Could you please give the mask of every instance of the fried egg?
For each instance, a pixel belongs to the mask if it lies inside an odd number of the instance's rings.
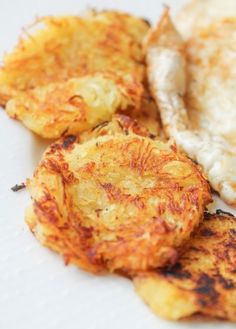
[[[176,142],[190,157],[201,165],[212,186],[228,204],[236,205],[236,132],[235,128],[236,116],[236,102],[235,91],[236,75],[235,71],[236,57],[235,37],[236,19],[224,19],[213,23],[207,27],[195,33],[193,37],[186,42],[184,42],[171,21],[167,10],[156,28],[150,32],[146,46],[149,79],[153,95],[159,107],[164,128],[167,135],[173,138]]]
[[[196,31],[209,26],[213,22],[217,20],[236,16],[236,4],[235,0],[192,0],[183,7],[180,11],[175,20],[176,25],[179,31],[183,37],[187,39],[193,35]]]

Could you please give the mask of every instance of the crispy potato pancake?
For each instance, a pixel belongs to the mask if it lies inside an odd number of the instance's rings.
[[[22,121],[25,126],[42,137],[51,139],[60,137],[64,134],[68,135],[73,134],[75,135],[85,130],[95,126],[107,120],[110,120],[113,114],[117,111],[132,110],[139,109],[142,98],[143,86],[129,75],[127,76],[109,73],[89,75],[79,78],[74,78],[64,82],[48,84],[47,86],[38,87],[21,93],[7,102],[6,113],[11,117]]]
[[[235,78],[236,56],[235,37],[236,19],[229,19],[218,21],[197,33],[187,42],[183,42],[170,19],[168,11],[166,11],[157,27],[150,33],[147,43],[147,53],[148,73],[153,95],[159,107],[165,132],[176,141],[177,145],[183,149],[190,157],[201,165],[212,186],[228,204],[236,205],[236,132],[235,128],[236,116]]]
[[[149,24],[143,20],[127,14],[116,12],[104,12],[98,13],[94,11],[90,11],[83,17],[76,16],[54,17],[44,17],[38,20],[27,32],[26,36],[21,39],[19,43],[13,51],[4,57],[3,65],[0,71],[0,105],[6,104],[7,100],[16,95],[18,91],[22,91],[52,83],[65,81],[70,78],[78,77],[97,72],[110,70],[123,72],[135,75],[141,81],[144,76],[144,64],[141,43],[149,28]]]
[[[204,221],[186,244],[184,251],[176,264],[171,268],[166,267],[158,271],[141,274],[134,279],[136,290],[141,297],[152,309],[157,314],[168,319],[175,320],[191,316],[197,313],[203,315],[236,321],[236,218],[228,216],[206,214]]]
[[[182,8],[182,9],[175,20],[176,25],[182,36],[187,39],[193,35],[196,31],[209,26],[213,22],[222,19],[236,16],[236,0],[192,0]]]
[[[184,243],[201,220],[205,206],[211,201],[209,187],[200,170],[193,162],[177,151],[175,147],[150,138],[145,128],[139,128],[137,123],[128,118],[121,116],[92,130],[90,137],[88,132],[77,138],[70,136],[50,146],[36,170],[34,176],[27,184],[33,201],[26,213],[26,220],[36,237],[40,242],[63,255],[66,262],[71,262],[88,271],[96,272],[117,270],[127,273],[131,271],[145,270],[175,262],[177,254],[176,248]]]

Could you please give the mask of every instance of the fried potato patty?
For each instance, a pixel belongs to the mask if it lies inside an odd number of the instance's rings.
[[[157,314],[168,319],[176,320],[193,315],[197,313],[203,315],[236,321],[236,218],[228,216],[206,214],[205,219],[187,243],[182,255],[174,267],[142,274],[134,279],[137,292],[141,297],[152,309]]]
[[[26,36],[21,39],[15,49],[10,53],[4,57],[3,65],[0,70],[0,105],[6,104],[7,100],[16,95],[18,92],[51,83],[64,81],[70,78],[78,77],[97,72],[107,70],[120,71],[134,75],[142,81],[144,74],[144,64],[141,43],[149,28],[148,22],[127,14],[116,12],[103,12],[99,13],[91,11],[83,17],[76,16],[54,17],[44,17],[38,20],[27,32]]]
[[[209,187],[200,170],[193,162],[177,151],[175,147],[150,138],[146,135],[146,129],[139,128],[132,120],[121,117],[121,121],[116,119],[106,127],[102,125],[93,130],[90,137],[87,132],[76,140],[72,135],[50,146],[36,170],[34,176],[27,184],[31,194],[32,202],[26,213],[26,220],[38,240],[43,244],[65,256],[66,262],[72,262],[86,270],[94,272],[119,270],[125,272],[150,269],[155,267],[174,262],[176,258],[177,253],[175,248],[183,244],[200,221],[205,207],[211,200]]]
[[[77,134],[110,119],[116,111],[123,111],[128,109],[137,110],[140,106],[143,89],[142,85],[130,76],[122,76],[113,73],[98,73],[93,75],[89,75],[79,78],[70,79],[66,82],[52,83],[46,86],[38,87],[21,93],[7,102],[6,113],[11,117],[22,121],[25,126],[42,137],[47,138],[57,138],[63,135]]]
[[[178,146],[182,148],[192,159],[201,165],[212,186],[228,204],[236,205],[236,132],[235,128],[236,110],[235,84],[236,80],[235,70],[236,58],[235,35],[236,19],[227,19],[213,23],[208,27],[195,34],[188,42],[184,42],[172,23],[167,9],[162,17],[156,28],[151,31],[147,43],[147,53],[148,73],[153,95],[159,107],[164,129],[167,135],[175,140]]]

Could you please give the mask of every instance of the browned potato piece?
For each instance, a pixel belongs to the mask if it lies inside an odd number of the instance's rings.
[[[65,81],[71,78],[78,77],[100,71],[114,70],[134,75],[141,81],[144,76],[144,62],[141,44],[144,37],[150,26],[143,20],[130,15],[113,11],[103,12],[98,13],[92,10],[83,17],[76,16],[54,17],[44,17],[38,20],[27,32],[26,37],[22,38],[14,50],[4,57],[3,65],[0,69],[0,104],[5,105],[8,99],[16,95],[18,92],[51,83]]]
[[[121,75],[113,73],[99,73],[78,78],[69,79],[67,82],[53,83],[22,92],[7,102],[6,111],[9,116],[19,120],[28,128],[39,135],[45,138],[55,139],[63,135],[77,134],[110,119],[115,112],[127,110],[139,111],[143,91],[143,87],[139,82],[129,75]]]
[[[200,226],[187,243],[181,256],[177,263],[172,268],[168,267],[158,271],[141,274],[137,276],[134,280],[137,292],[141,297],[152,309],[157,314],[168,319],[176,320],[193,315],[197,313],[204,315],[236,321],[236,218],[229,216],[206,214],[204,222],[200,224]]]
[[[121,117],[106,125],[101,125],[91,132],[90,138],[87,132],[76,140],[72,135],[50,146],[36,170],[33,178],[27,183],[32,199],[32,204],[26,212],[26,220],[36,237],[40,242],[63,255],[66,261],[74,263],[86,270],[94,272],[119,270],[125,272],[144,270],[175,262],[177,254],[176,248],[185,243],[193,229],[200,223],[205,206],[211,201],[209,187],[200,170],[193,162],[177,151],[175,147],[149,138],[145,128],[139,128],[132,120]]]

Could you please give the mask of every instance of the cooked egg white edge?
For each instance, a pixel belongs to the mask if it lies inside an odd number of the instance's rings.
[[[221,197],[229,204],[236,204],[236,148],[231,146],[223,139],[217,136],[211,135],[202,131],[191,131],[188,126],[188,117],[186,108],[183,100],[183,96],[186,91],[186,78],[185,69],[186,65],[185,58],[178,49],[171,49],[166,45],[159,45],[157,37],[156,43],[151,43],[147,48],[148,77],[152,90],[154,96],[160,108],[162,120],[167,132],[188,155],[202,166],[213,188],[220,193]]]

